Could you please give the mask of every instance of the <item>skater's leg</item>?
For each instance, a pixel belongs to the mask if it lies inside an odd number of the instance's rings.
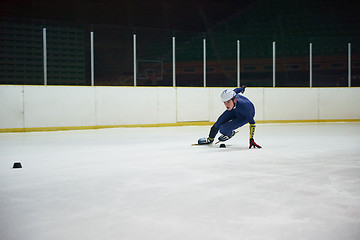
[[[220,133],[226,136],[232,136],[232,131],[233,131],[238,128],[248,123],[248,121],[243,119],[233,119],[221,125],[219,131],[220,129]]]

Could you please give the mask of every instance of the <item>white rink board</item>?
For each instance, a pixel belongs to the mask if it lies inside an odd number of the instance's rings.
[[[318,89],[314,88],[298,88],[294,89],[288,88],[268,88],[264,90],[264,120],[309,120],[318,119],[318,111],[319,107],[318,102]]]
[[[319,89],[319,119],[360,119],[360,93],[359,88],[326,88],[322,89]]]
[[[0,128],[24,128],[24,96],[23,98],[24,86],[0,86]]]
[[[48,127],[79,126],[91,126],[95,125],[95,88],[81,87],[53,86],[24,86],[24,108],[25,128]]]
[[[210,88],[209,91],[209,117],[210,121],[215,122],[222,113],[226,110],[223,103],[221,101],[221,94],[224,89],[225,88]]]
[[[129,124],[136,124],[157,123],[158,121],[157,115],[158,101],[156,88],[143,88],[139,87],[135,88],[131,87],[96,87],[96,107],[97,125],[106,125]]]
[[[176,123],[177,120],[176,117],[177,108],[173,106],[175,102],[176,104],[176,92],[177,92],[175,88],[157,88],[158,94],[157,92],[158,100],[158,106],[157,104],[158,110],[157,108],[158,113],[158,117],[157,122],[160,123]]]
[[[177,121],[181,122],[188,121],[209,121],[209,105],[210,107],[209,98],[209,88],[177,88],[177,101],[176,105],[177,109]]]
[[[0,129],[23,128],[94,126],[171,123],[193,121],[209,121],[214,122],[225,109],[220,99],[220,93],[226,88],[183,88],[161,87],[84,87],[62,86],[0,86]],[[254,103],[256,111],[255,121],[263,121],[291,120],[296,121],[307,120],[360,119],[360,88],[247,88],[244,95]]]

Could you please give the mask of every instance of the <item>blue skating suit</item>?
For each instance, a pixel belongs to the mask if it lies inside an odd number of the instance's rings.
[[[232,131],[248,123],[255,124],[254,118],[255,114],[255,110],[254,106],[250,100],[239,93],[244,89],[242,88],[235,88],[236,97],[237,101],[235,107],[231,110],[225,110],[212,127],[209,136],[211,138],[215,138],[216,134],[220,129],[220,133],[227,136],[231,136]]]

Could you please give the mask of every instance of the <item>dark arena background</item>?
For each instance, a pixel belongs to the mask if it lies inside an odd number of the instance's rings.
[[[157,0],[89,1],[1,0],[0,8],[0,84],[44,85],[44,78],[47,85],[144,86],[203,86],[206,78],[206,87],[235,86],[240,82],[249,86],[264,87],[274,86],[281,87],[329,87],[360,86],[360,27],[359,2],[350,0],[323,0],[307,1],[231,0],[217,1],[213,0],[173,1]],[[46,67],[44,63],[44,43],[46,43]]]

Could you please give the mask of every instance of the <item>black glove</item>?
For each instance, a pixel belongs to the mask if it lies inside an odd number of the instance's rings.
[[[260,145],[256,144],[253,138],[250,138],[250,139],[249,143],[250,141],[249,148],[249,149],[253,147],[256,148],[262,148]]]
[[[240,86],[243,88],[241,92],[243,94],[244,93],[247,86],[246,85],[242,85],[244,86]]]

